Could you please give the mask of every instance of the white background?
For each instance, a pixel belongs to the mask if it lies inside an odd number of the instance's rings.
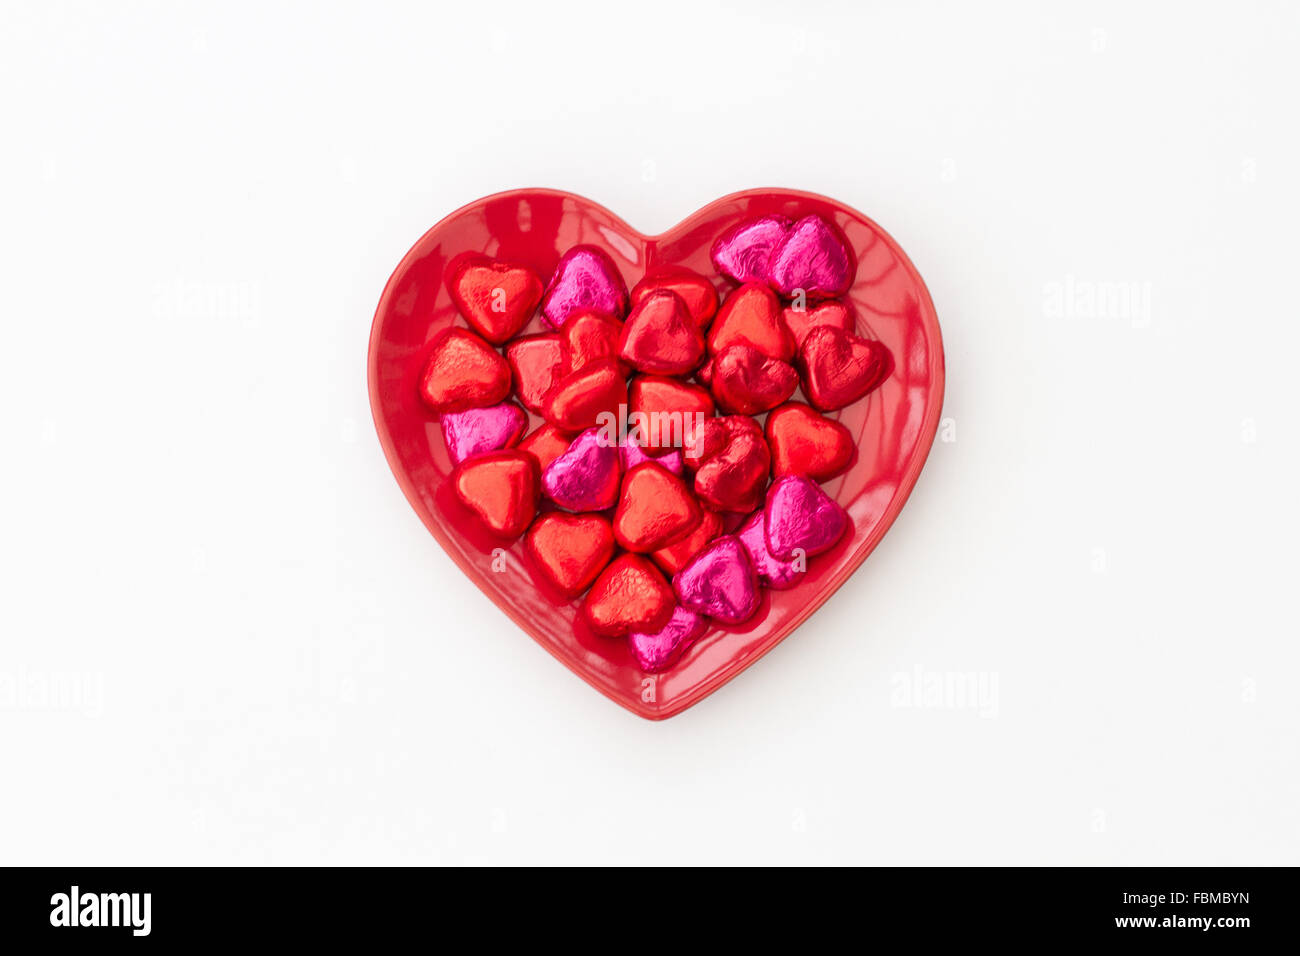
[[[1297,187],[1300,12],[1283,4],[825,5],[810,2],[567,7],[554,4],[8,3],[1,20],[0,391],[5,450],[0,518],[0,862],[46,864],[460,862],[1300,863],[1297,667]],[[415,518],[388,471],[369,419],[364,358],[374,306],[390,272],[422,231],[463,202],[506,188],[549,185],[592,197],[645,231],[660,231],[720,194],[763,184],[820,191],[866,212],[898,238],[930,285],[947,341],[946,428],[902,517],[850,584],[769,657],[685,715],[656,725],[624,713],[559,666],[464,580]],[[969,679],[984,691],[974,699],[929,691]]]

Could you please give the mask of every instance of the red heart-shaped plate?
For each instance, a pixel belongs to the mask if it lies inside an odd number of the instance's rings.
[[[657,720],[677,714],[727,682],[789,635],[848,579],[878,543],[904,505],[928,454],[940,417],[944,380],[943,353],[937,315],[922,279],[898,245],[870,219],[843,205],[816,194],[768,189],[745,191],[717,200],[659,236],[642,235],[601,206],[569,193],[529,188],[482,198],[452,213],[427,232],[404,257],[385,288],[376,311],[369,347],[369,391],[378,435],[397,480],[422,521],[467,576],[535,640],[595,688],[638,715]],[[855,312],[857,334],[881,340],[892,352],[896,369],[879,390],[835,415],[854,434],[858,453],[848,471],[823,485],[852,517],[852,531],[833,550],[810,561],[804,580],[788,591],[765,590],[759,612],[741,627],[711,627],[672,668],[661,674],[645,674],[637,667],[624,640],[595,636],[581,623],[577,600],[567,601],[542,585],[526,558],[522,538],[506,547],[486,535],[447,484],[451,466],[436,416],[421,403],[417,386],[432,337],[449,326],[463,326],[444,280],[445,265],[460,252],[476,252],[528,266],[546,281],[563,253],[576,244],[595,244],[610,253],[631,289],[648,269],[675,264],[714,278],[724,293],[730,288],[709,263],[713,239],[742,219],[769,214],[793,219],[815,213],[838,225],[857,256],[857,277],[846,297]],[[535,317],[522,334],[545,330]]]

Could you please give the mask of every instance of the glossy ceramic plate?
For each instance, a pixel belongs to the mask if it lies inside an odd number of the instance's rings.
[[[379,301],[369,345],[369,390],[377,433],[399,484],[421,520],[463,572],[530,636],[594,688],[640,716],[658,720],[677,714],[725,684],[794,631],[853,574],[875,547],[901,510],[921,470],[940,419],[945,370],[940,331],[932,301],[917,271],[896,243],[868,217],[830,199],[809,193],[766,189],[741,192],[713,202],[660,236],[643,235],[601,206],[569,193],[529,188],[482,198],[452,213],[427,232],[399,263]],[[884,341],[895,359],[895,371],[875,393],[834,415],[855,434],[859,452],[849,471],[822,485],[850,514],[853,530],[830,552],[810,560],[806,577],[790,591],[764,590],[759,612],[741,627],[712,627],[669,671],[651,676],[639,670],[624,640],[599,637],[588,631],[579,612],[580,600],[566,601],[547,591],[534,576],[519,540],[508,545],[486,534],[453,495],[447,479],[452,469],[437,418],[419,399],[417,384],[433,336],[448,326],[466,326],[451,301],[444,279],[444,266],[457,254],[472,250],[530,266],[545,282],[564,251],[579,243],[598,245],[610,253],[630,289],[650,267],[677,264],[714,278],[723,296],[732,286],[712,269],[708,249],[717,236],[741,219],[775,213],[794,219],[814,213],[835,222],[850,243],[858,260],[855,283],[846,297],[856,311],[857,333]],[[521,334],[546,330],[536,317]]]

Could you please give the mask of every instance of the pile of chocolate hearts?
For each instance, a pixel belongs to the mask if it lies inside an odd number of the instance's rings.
[[[447,329],[433,340],[420,382],[421,398],[438,416],[454,471],[450,480],[456,496],[491,535],[509,541],[521,536],[536,579],[559,600],[581,600],[581,618],[595,635],[626,640],[641,669],[652,673],[671,667],[710,624],[741,625],[757,614],[763,590],[795,587],[815,557],[833,548],[849,528],[849,516],[818,484],[848,469],[856,452],[853,436],[830,414],[862,399],[889,378],[894,361],[882,343],[856,335],[852,309],[840,299],[852,285],[857,264],[836,226],[813,214],[796,221],[772,215],[740,222],[715,240],[710,255],[721,281],[675,266],[654,267],[629,291],[618,268],[605,250],[584,244],[565,251],[547,284],[527,268],[470,251],[453,259],[444,271],[449,294],[469,327]],[[521,335],[540,311],[544,332]]]

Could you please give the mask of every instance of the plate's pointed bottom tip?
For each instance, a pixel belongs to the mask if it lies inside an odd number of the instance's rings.
[[[662,722],[680,714],[695,705],[718,688],[714,688],[705,694],[693,696],[686,699],[676,699],[648,701],[636,693],[622,693],[595,686],[591,688],[622,709],[637,717],[650,722]],[[662,676],[655,674],[645,674],[646,679]]]
[[[675,705],[666,709],[654,709],[650,710],[631,707],[625,704],[624,707],[636,716],[650,722],[662,722],[679,714],[688,708],[691,704],[681,705]]]

